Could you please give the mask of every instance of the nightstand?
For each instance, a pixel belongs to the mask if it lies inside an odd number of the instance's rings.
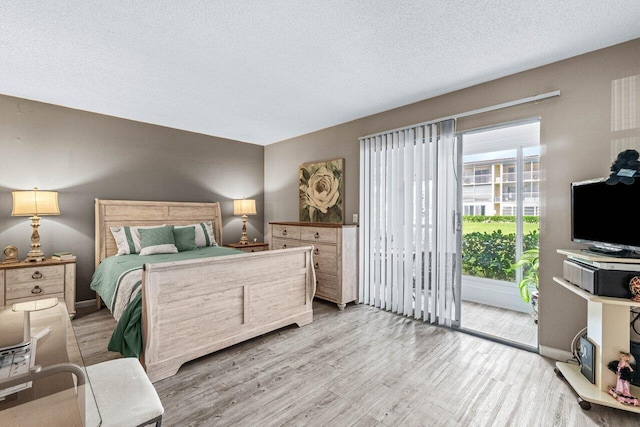
[[[241,250],[247,252],[252,252],[265,251],[269,249],[269,244],[261,242],[251,242],[247,244],[243,244],[235,243],[225,244],[225,247],[228,247]]]
[[[0,306],[9,306],[16,303],[54,297],[64,300],[71,319],[76,314],[75,303],[76,269],[75,259],[63,261],[47,259],[41,262],[31,262],[23,261],[12,263],[0,264]]]

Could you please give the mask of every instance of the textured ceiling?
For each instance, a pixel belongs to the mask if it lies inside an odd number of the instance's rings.
[[[556,61],[640,37],[640,0],[540,0],[536,1],[502,0],[327,0],[305,1],[283,0],[244,1],[194,0],[156,1],[148,0],[0,1],[0,93],[88,111],[263,145],[272,143]]]

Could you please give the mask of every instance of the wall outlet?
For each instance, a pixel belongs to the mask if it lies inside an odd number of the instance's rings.
[[[353,214],[352,220],[353,218],[353,223],[358,223],[358,214]]]

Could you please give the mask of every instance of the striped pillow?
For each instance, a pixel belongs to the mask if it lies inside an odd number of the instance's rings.
[[[175,226],[176,229],[187,227],[195,227],[195,242],[197,247],[214,246],[218,246],[213,233],[212,222],[202,222],[200,223],[187,225],[185,226]]]
[[[115,240],[118,250],[117,255],[137,254],[140,253],[141,248],[141,237],[138,229],[145,229],[156,228],[160,226],[164,226],[165,224],[161,225],[145,226],[120,226],[110,227],[110,230]]]

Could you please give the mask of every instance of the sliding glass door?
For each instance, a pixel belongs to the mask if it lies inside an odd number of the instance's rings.
[[[538,248],[539,230],[539,163],[540,157],[539,130],[540,124],[538,119],[487,128],[459,134],[463,142],[463,183],[462,270],[463,328],[529,347],[537,347],[536,307],[522,298],[519,286],[523,271],[514,265],[524,251]],[[528,289],[530,295],[536,296],[535,289]]]

